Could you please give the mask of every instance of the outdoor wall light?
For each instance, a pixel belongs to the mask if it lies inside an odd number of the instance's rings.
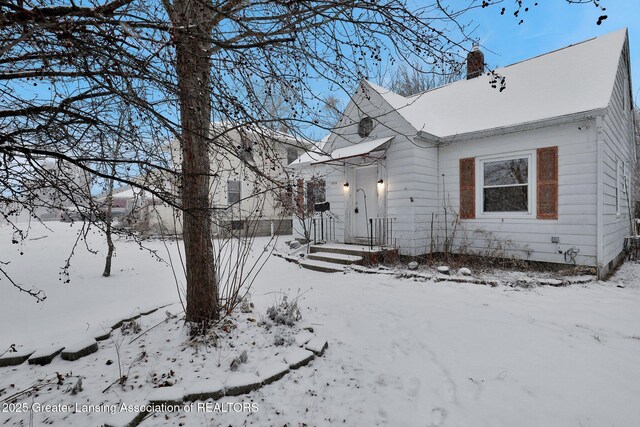
[[[382,190],[384,187],[384,183],[383,179],[379,179],[377,182],[377,184],[378,190]]]
[[[349,183],[347,182],[345,182],[343,186],[346,191],[349,187]]]

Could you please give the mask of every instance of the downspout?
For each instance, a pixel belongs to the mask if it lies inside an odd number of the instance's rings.
[[[596,161],[597,173],[597,200],[596,223],[596,257],[598,273],[598,278],[603,280],[604,266],[604,236],[603,232],[604,228],[604,161],[604,147],[603,116],[596,116],[596,135],[597,157]]]

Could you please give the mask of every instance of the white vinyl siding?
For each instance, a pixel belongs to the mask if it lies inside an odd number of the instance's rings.
[[[459,210],[459,158],[476,157],[476,218],[459,221],[455,231],[453,252],[463,250],[483,254],[490,248],[503,247],[502,254],[541,262],[565,263],[564,256],[557,251],[575,248],[580,250],[576,260],[579,265],[596,265],[596,197],[597,191],[596,142],[595,119],[583,121],[466,141],[455,142],[440,148],[440,174],[444,174],[444,191],[441,191],[436,229],[445,230],[443,206],[448,206],[447,226],[450,237],[456,214]],[[529,215],[511,212],[483,214],[479,202],[479,192],[478,177],[481,173],[480,162],[486,159],[495,159],[501,156],[507,158],[519,158],[530,155],[528,178],[529,182]],[[536,149],[558,146],[558,220],[554,221],[536,219]],[[552,242],[551,237],[560,237],[559,246]],[[438,238],[441,245],[445,237],[443,232]]]
[[[628,73],[627,54],[623,52],[621,56],[607,114],[604,116],[602,132],[603,148],[603,183],[602,204],[603,215],[602,234],[603,232],[601,266],[605,266],[622,252],[624,239],[630,232],[629,212],[626,191],[631,191],[628,185],[624,185],[622,174],[622,163],[627,162],[624,170],[631,170],[635,162],[634,151],[633,125],[631,120],[630,107],[625,99],[628,94]]]

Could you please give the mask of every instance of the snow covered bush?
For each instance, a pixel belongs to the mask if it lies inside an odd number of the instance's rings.
[[[240,365],[247,362],[248,360],[248,355],[246,350],[244,350],[239,356],[233,359],[230,365],[231,372],[232,371],[237,371]]]
[[[281,301],[275,303],[267,309],[267,316],[275,323],[289,326],[293,326],[298,321],[302,319],[301,313],[297,303],[297,298],[290,302],[288,300],[287,295],[283,296]]]
[[[142,331],[140,323],[136,320],[135,319],[130,321],[124,322],[121,326],[121,331],[122,335],[138,334]]]

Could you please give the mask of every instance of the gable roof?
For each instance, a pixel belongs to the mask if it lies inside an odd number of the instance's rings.
[[[500,75],[506,77],[506,89],[501,92],[490,85],[491,78],[485,74],[474,79],[458,81],[411,97],[404,97],[367,81],[366,83],[374,90],[417,130],[439,137],[445,137],[506,127],[603,109],[609,104],[622,51],[627,39],[627,30],[623,29],[495,70]]]

